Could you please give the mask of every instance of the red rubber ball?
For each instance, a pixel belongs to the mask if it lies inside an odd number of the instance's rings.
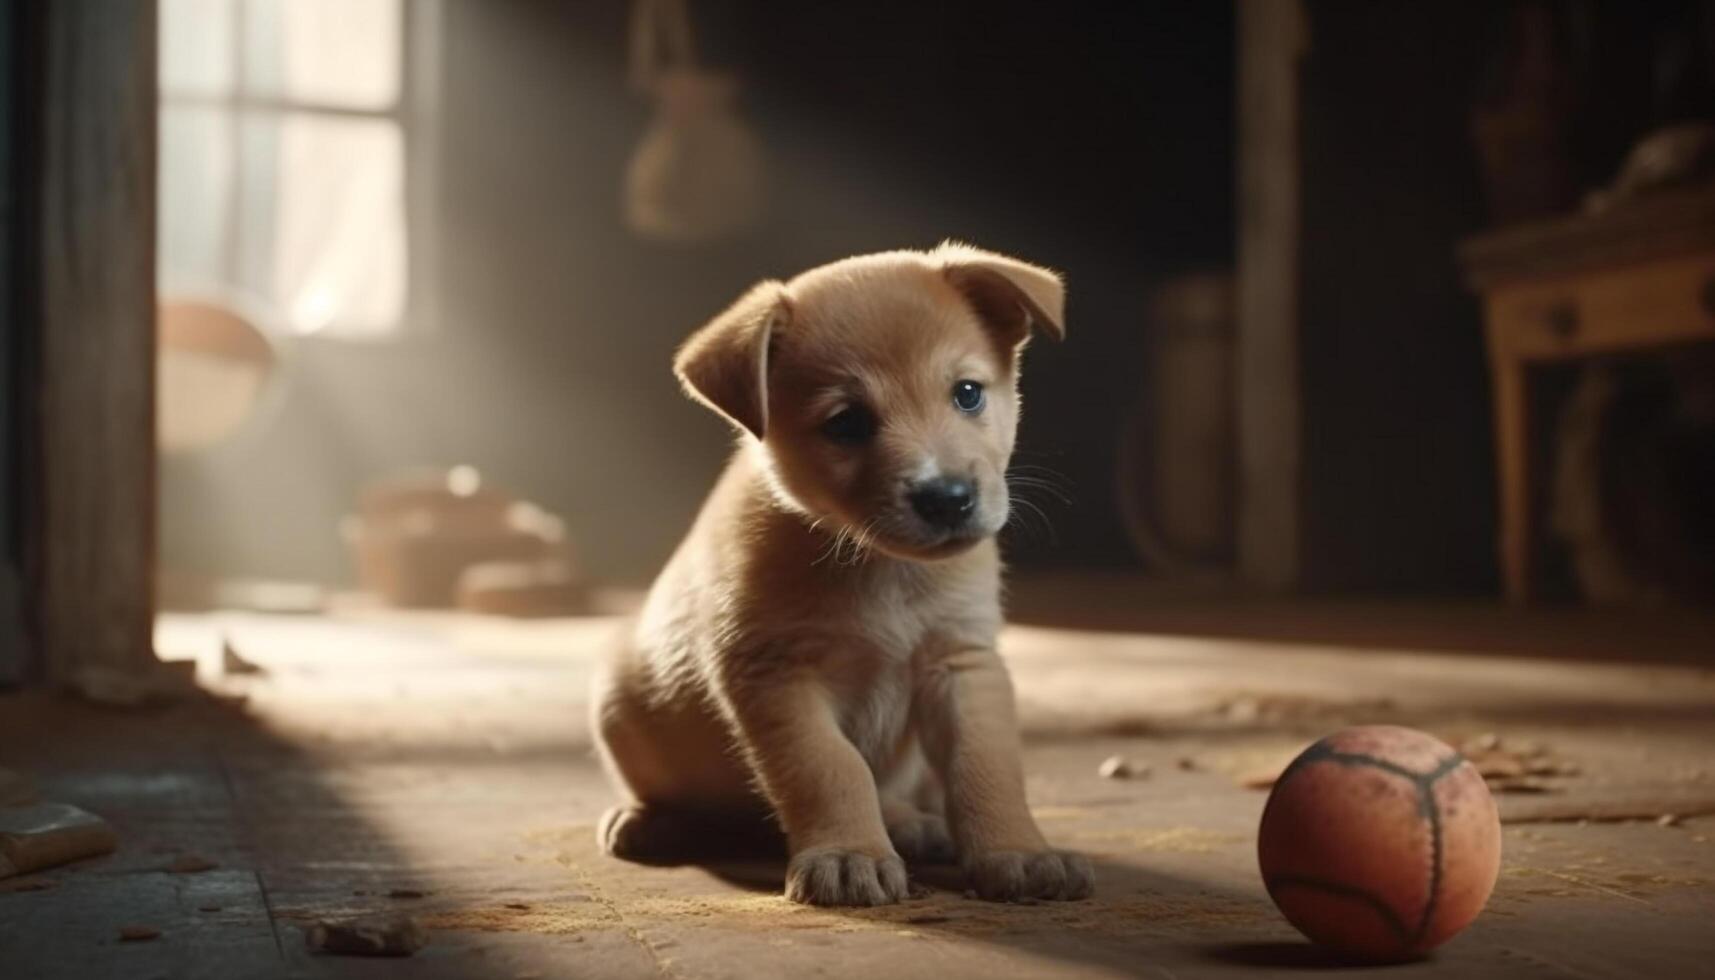
[[[1285,917],[1311,941],[1356,958],[1390,961],[1418,957],[1463,930],[1483,910],[1500,869],[1501,836],[1497,808],[1481,776],[1456,750],[1424,732],[1393,726],[1364,726],[1341,731],[1312,744],[1287,767],[1271,791],[1259,828],[1259,861],[1266,889]]]

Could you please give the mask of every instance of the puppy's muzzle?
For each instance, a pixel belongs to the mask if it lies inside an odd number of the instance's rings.
[[[913,510],[927,525],[943,531],[957,531],[966,525],[977,509],[977,488],[972,480],[953,477],[941,477],[915,483],[907,492],[907,498]]]

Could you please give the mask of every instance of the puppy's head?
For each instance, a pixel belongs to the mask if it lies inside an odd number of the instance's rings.
[[[789,282],[761,282],[685,343],[674,367],[686,390],[756,440],[774,491],[784,504],[900,558],[935,559],[956,553],[999,531],[1010,513],[1005,472],[1012,451],[1019,410],[1016,383],[1019,356],[1034,327],[1061,339],[1064,289],[1055,273],[1004,256],[950,243],[928,252],[894,252],[848,259],[803,274]]]

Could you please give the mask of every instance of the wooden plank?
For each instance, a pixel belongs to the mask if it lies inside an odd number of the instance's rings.
[[[1299,283],[1300,186],[1298,72],[1304,46],[1305,16],[1301,0],[1240,0],[1238,11],[1239,185],[1237,362],[1239,481],[1238,547],[1240,571],[1251,583],[1274,590],[1294,585],[1299,575],[1300,500]]]
[[[153,661],[151,639],[155,503],[154,313],[156,200],[156,3],[58,0],[38,7],[41,54],[37,84],[36,265],[33,362],[23,366],[33,410],[35,487],[27,528],[31,550],[27,601],[36,618],[33,631],[49,676],[61,680],[83,665],[139,670]]]
[[[1705,251],[1642,264],[1505,285],[1490,290],[1488,304],[1490,331],[1509,356],[1534,360],[1551,360],[1677,344],[1715,341],[1715,251]]]
[[[1608,210],[1592,215],[1581,214],[1496,231],[1464,242],[1457,251],[1469,285],[1483,291],[1499,285],[1540,278],[1572,275],[1589,270],[1644,262],[1689,251],[1706,250],[1715,245],[1715,190],[1703,189],[1667,192],[1617,204]]]
[[[1498,554],[1506,597],[1514,603],[1525,603],[1531,598],[1532,561],[1535,537],[1530,458],[1530,420],[1527,364],[1509,354],[1496,342],[1491,345],[1499,519]]]

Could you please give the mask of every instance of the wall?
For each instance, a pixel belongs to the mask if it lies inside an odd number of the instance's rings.
[[[1334,1],[1309,4],[1309,47],[1302,71],[1300,292],[1304,585],[1320,590],[1476,590],[1493,582],[1493,499],[1488,380],[1477,301],[1461,284],[1453,250],[1459,238],[1484,228],[1486,219],[1468,120],[1492,22],[1479,5],[1371,5]]]

